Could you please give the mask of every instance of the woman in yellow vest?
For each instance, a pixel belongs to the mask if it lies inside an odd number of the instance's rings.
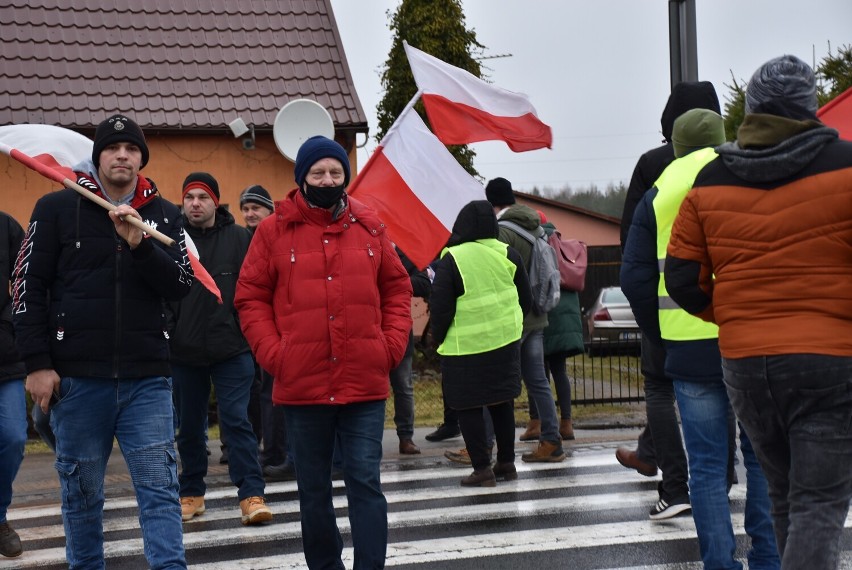
[[[514,449],[515,430],[513,401],[521,391],[520,346],[523,317],[530,310],[532,299],[527,275],[520,254],[506,244],[497,240],[498,226],[491,204],[485,200],[471,202],[462,208],[455,222],[450,240],[436,268],[430,304],[432,333],[440,354],[446,404],[458,412],[459,424],[474,470],[460,485],[494,487],[497,479],[512,480],[517,478]],[[487,444],[483,407],[487,407],[492,420],[497,448],[497,460],[492,470],[490,450]]]

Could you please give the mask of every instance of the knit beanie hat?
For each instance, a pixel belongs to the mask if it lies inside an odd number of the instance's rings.
[[[674,123],[672,133],[672,141],[675,158],[680,158],[698,149],[719,146],[725,142],[724,120],[719,114],[707,109],[692,109],[679,116]]]
[[[511,184],[506,178],[498,177],[488,182],[485,189],[486,197],[489,202],[494,206],[507,206],[515,204],[515,199]]]
[[[183,184],[182,197],[183,199],[189,191],[195,189],[201,189],[208,193],[217,207],[219,206],[220,194],[218,183],[213,176],[205,172],[193,172],[188,175]]]
[[[117,114],[110,117],[99,124],[95,133],[92,154],[92,161],[98,169],[100,155],[104,148],[112,143],[127,142],[134,144],[141,149],[142,158],[140,170],[146,165],[149,159],[149,150],[141,129],[135,122],[125,116]]]
[[[745,110],[747,114],[753,113],[760,104],[775,100],[780,100],[797,105],[814,115],[818,108],[815,77],[814,72],[808,64],[793,55],[783,55],[764,63],[753,75],[746,88],[745,105]]]
[[[267,208],[270,210],[274,210],[274,204],[268,191],[260,185],[254,185],[245,189],[240,196],[240,207],[249,202],[254,203]]]
[[[342,164],[345,174],[344,183],[344,187],[349,186],[350,176],[350,166],[348,156],[344,148],[337,142],[320,135],[316,135],[308,139],[302,144],[297,153],[294,170],[295,180],[299,187],[301,188],[310,169],[315,163],[324,158],[333,158],[338,160]]]

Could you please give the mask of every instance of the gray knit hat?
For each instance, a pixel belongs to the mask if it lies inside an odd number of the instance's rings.
[[[268,191],[260,185],[252,185],[243,191],[240,196],[240,207],[242,208],[243,205],[248,202],[254,203],[274,211],[274,204]]]
[[[796,105],[815,115],[818,108],[815,76],[812,68],[806,63],[793,55],[784,55],[768,61],[758,68],[747,85],[745,100],[745,110],[746,114],[753,113],[760,104],[779,99]]]

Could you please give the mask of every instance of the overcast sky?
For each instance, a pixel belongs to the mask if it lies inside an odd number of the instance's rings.
[[[609,183],[628,182],[639,154],[661,143],[660,116],[669,92],[668,0],[463,0],[467,28],[474,30],[487,55],[512,54],[508,57],[483,61],[489,80],[502,88],[527,94],[539,115],[553,129],[553,148],[514,154],[501,142],[475,143],[475,166],[485,180],[500,176],[510,179],[515,189],[583,187],[593,184],[604,189]],[[755,69],[766,60],[790,52],[813,65],[839,46],[852,44],[852,0],[697,0],[698,79],[713,81],[723,105],[733,77],[747,81]],[[361,166],[376,147],[376,107],[381,98],[380,70],[387,59],[392,39],[386,12],[395,10],[399,0],[331,0],[355,86],[369,123],[370,138],[358,155]]]

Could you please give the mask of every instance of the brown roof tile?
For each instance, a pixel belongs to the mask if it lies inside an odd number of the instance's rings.
[[[8,0],[4,3],[0,34],[4,54],[0,61],[0,124],[40,122],[89,131],[105,114],[120,111],[130,112],[141,126],[163,130],[227,130],[227,122],[240,115],[258,130],[269,130],[280,107],[295,98],[313,98],[328,109],[337,128],[366,132],[367,120],[355,91],[329,0],[65,0]]]

